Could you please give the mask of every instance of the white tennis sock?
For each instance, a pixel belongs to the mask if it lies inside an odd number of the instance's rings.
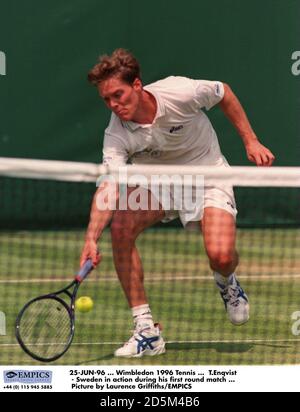
[[[235,273],[233,273],[228,277],[226,277],[216,272],[214,272],[214,277],[216,282],[222,284],[220,285],[227,286],[228,284],[232,284],[234,279],[235,279]]]
[[[142,330],[148,328],[153,328],[154,324],[150,308],[148,304],[144,304],[144,305],[137,306],[132,308],[132,313],[136,329],[138,330]]]

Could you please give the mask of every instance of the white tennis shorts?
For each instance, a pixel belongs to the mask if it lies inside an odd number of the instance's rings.
[[[190,222],[194,222],[201,221],[204,213],[204,209],[208,207],[213,207],[227,211],[229,213],[236,219],[237,212],[235,199],[234,194],[232,187],[204,187],[203,201],[199,204],[195,205],[196,206],[192,209],[179,208],[181,209],[176,211],[176,207],[170,209],[162,200],[162,206],[165,212],[165,217],[161,222],[168,222],[179,217],[183,225],[186,226]],[[174,192],[169,195],[173,198],[171,203],[176,205],[177,201],[174,197]]]
[[[217,182],[217,184],[213,186],[205,186],[203,181],[202,194],[203,195],[199,196],[199,188],[198,190],[194,187],[190,194],[197,202],[184,202],[183,199],[184,195],[181,193],[177,194],[175,190],[169,190],[170,201],[167,197],[160,197],[160,202],[165,212],[165,217],[161,222],[168,222],[179,217],[183,225],[186,226],[190,222],[197,222],[202,220],[205,208],[209,207],[213,207],[224,210],[231,214],[236,220],[237,211],[234,193],[232,186],[222,186],[222,184]],[[216,167],[230,167],[225,158],[221,156],[216,163]],[[188,208],[184,205],[188,204]],[[176,207],[179,203],[180,207]]]

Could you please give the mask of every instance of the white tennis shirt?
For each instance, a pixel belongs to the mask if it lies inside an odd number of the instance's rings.
[[[103,151],[103,163],[108,164],[120,165],[128,163],[137,164],[167,164],[218,165],[224,159],[221,153],[216,133],[209,119],[202,110],[204,108],[208,110],[221,101],[224,95],[224,88],[222,83],[217,81],[195,80],[183,77],[172,76],[145,86],[144,89],[152,94],[157,102],[157,112],[152,124],[140,124],[130,121],[122,121],[113,113],[109,124],[105,132]]]

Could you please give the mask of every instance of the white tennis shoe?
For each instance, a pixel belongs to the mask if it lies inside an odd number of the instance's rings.
[[[231,275],[229,282],[227,285],[219,281],[218,275],[214,274],[216,284],[219,290],[224,303],[229,318],[231,322],[235,325],[242,325],[249,321],[250,316],[249,314],[250,310],[249,301],[247,296],[234,275]]]
[[[149,327],[141,330],[135,330],[133,335],[123,346],[116,350],[114,354],[116,357],[139,358],[143,356],[152,356],[159,355],[165,353],[165,343],[161,335],[159,324],[155,324],[153,328]]]

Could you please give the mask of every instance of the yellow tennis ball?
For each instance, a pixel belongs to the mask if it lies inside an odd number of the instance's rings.
[[[83,312],[88,312],[91,310],[92,310],[94,304],[92,299],[90,297],[86,296],[81,296],[83,297],[78,298],[75,303],[75,307],[78,311]]]

